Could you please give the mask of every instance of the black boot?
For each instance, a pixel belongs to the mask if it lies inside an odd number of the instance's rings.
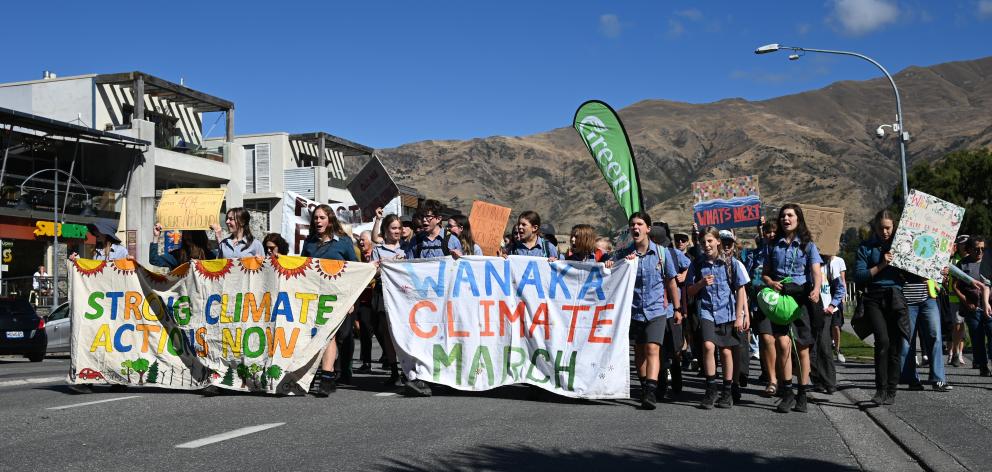
[[[796,398],[795,405],[792,410],[796,412],[806,413],[808,408],[808,403],[807,392],[805,386],[800,386],[798,394]]]
[[[707,379],[705,392],[703,398],[700,402],[699,407],[702,409],[708,410],[713,408],[717,398],[718,390],[717,382],[713,379]]]
[[[895,389],[891,389],[886,391],[885,396],[882,403],[884,405],[893,405],[895,400],[896,393]]]
[[[732,383],[725,382],[722,387],[721,391],[715,405],[718,408],[727,409],[732,408],[733,404],[734,404],[732,392]]]
[[[781,400],[777,407],[776,411],[780,413],[788,413],[795,406],[796,402],[796,395],[791,385],[787,385],[784,389]]]
[[[884,402],[887,396],[886,390],[881,388],[876,390],[876,394],[872,397],[871,402],[877,406],[881,406]]]
[[[648,410],[654,410],[656,407],[657,398],[656,397],[657,382],[652,380],[645,380],[645,388],[642,392],[641,403],[641,409]]]

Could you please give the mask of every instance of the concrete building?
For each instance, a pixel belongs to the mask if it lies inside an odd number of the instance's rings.
[[[40,80],[0,84],[0,106],[30,114],[149,142],[138,159],[130,165],[127,185],[115,195],[114,207],[120,214],[128,241],[140,263],[148,262],[148,246],[155,221],[156,201],[162,190],[181,187],[226,187],[226,207],[242,206],[245,180],[244,149],[233,142],[234,103],[142,72],[135,71],[115,74],[93,74],[59,78],[48,73]],[[203,133],[204,113],[225,117],[225,138],[205,143]]]

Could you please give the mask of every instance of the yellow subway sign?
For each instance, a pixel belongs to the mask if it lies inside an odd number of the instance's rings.
[[[73,224],[59,224],[59,236],[65,238],[70,238],[85,239],[87,235],[87,228],[85,225]],[[35,236],[55,236],[55,223],[51,221],[37,221],[34,232]]]

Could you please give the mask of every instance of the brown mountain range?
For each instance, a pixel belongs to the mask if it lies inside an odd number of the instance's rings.
[[[886,78],[863,81],[841,81],[818,90],[761,101],[734,98],[701,105],[648,99],[619,110],[635,151],[645,203],[651,215],[681,229],[691,225],[691,181],[758,174],[763,202],[776,207],[788,201],[845,208],[847,225],[860,225],[889,200],[892,192],[900,183],[898,143],[891,133],[883,140],[874,135],[879,124],[895,122],[893,94]],[[383,161],[398,182],[420,189],[429,198],[436,198],[467,213],[476,198],[512,207],[515,214],[528,208],[537,211],[564,233],[574,224],[586,222],[605,230],[622,224],[623,213],[574,129],[566,127],[524,137],[497,136],[461,141],[423,141],[381,151]],[[992,145],[992,57],[906,69],[894,76],[902,97],[905,121],[913,137],[907,148],[909,165],[932,161],[951,151]]]

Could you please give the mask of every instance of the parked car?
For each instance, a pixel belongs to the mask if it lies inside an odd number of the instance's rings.
[[[60,353],[69,352],[70,348],[71,328],[70,322],[71,320],[69,303],[65,302],[56,307],[49,315],[45,317],[45,330],[48,341],[46,352],[50,353]]]
[[[22,354],[33,362],[41,362],[45,357],[47,345],[47,336],[45,330],[45,320],[39,317],[27,299],[21,298],[0,298],[0,355]]]

